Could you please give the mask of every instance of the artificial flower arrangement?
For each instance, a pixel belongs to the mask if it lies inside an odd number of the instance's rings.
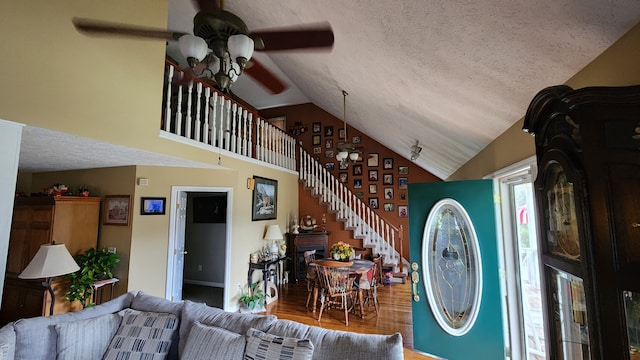
[[[350,244],[340,241],[331,245],[331,255],[333,259],[338,260],[345,261],[350,259],[355,256],[355,250]]]

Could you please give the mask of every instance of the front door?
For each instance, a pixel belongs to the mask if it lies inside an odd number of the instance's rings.
[[[413,320],[414,348],[419,351],[452,360],[459,359],[504,359],[505,357],[498,265],[498,256],[492,184],[492,180],[473,180],[450,182],[410,184],[408,192],[409,204],[409,226],[412,281],[417,281],[413,302]],[[447,291],[444,287],[462,279],[466,281],[473,281],[473,276],[463,277],[456,275],[455,279],[449,275],[455,270],[459,273],[469,269],[467,253],[474,246],[470,243],[468,247],[450,242],[442,252],[429,255],[431,259],[441,255],[441,265],[435,269],[444,269],[438,274],[430,270],[428,275],[436,281],[435,289],[431,292],[444,298],[448,295],[453,300],[444,302],[444,308],[450,305],[456,310],[455,314],[450,310],[443,310],[440,315],[435,315],[431,308],[440,309],[430,306],[423,276],[423,266],[433,269],[429,264],[422,264],[425,257],[423,253],[423,242],[428,241],[429,236],[423,236],[428,217],[435,204],[444,199],[451,199],[458,203],[465,210],[477,236],[480,284],[461,286],[462,293],[451,290]],[[463,307],[458,303],[458,299],[467,295],[469,289],[477,289],[479,302],[474,310],[474,318],[470,320],[471,325],[464,331],[458,331],[454,320],[452,328],[445,329],[440,324],[443,318],[461,318],[467,315]],[[445,286],[438,288],[437,281],[438,276]],[[461,264],[453,265],[451,259],[456,259]],[[468,274],[476,274],[472,269]],[[462,238],[471,238],[463,234]]]

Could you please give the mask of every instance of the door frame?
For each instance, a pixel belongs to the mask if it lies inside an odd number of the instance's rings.
[[[184,244],[178,244],[177,231],[184,232],[185,228],[184,224],[180,225],[178,217],[178,203],[181,193],[197,192],[206,193],[226,193],[227,199],[227,204],[225,244],[225,262],[223,296],[223,310],[227,310],[227,305],[229,302],[230,290],[230,269],[232,229],[233,199],[233,188],[229,187],[211,187],[189,186],[172,186],[171,192],[169,230],[166,286],[165,297],[170,298],[177,281],[183,282],[183,278],[177,279],[174,250],[184,246]]]
[[[494,204],[497,232],[499,270],[501,283],[503,323],[506,359],[518,359],[524,356],[523,333],[521,326],[524,320],[520,304],[520,292],[515,274],[519,271],[519,266],[516,262],[516,245],[513,241],[513,227],[511,221],[510,204],[505,205],[505,200],[509,199],[508,186],[519,178],[529,178],[532,186],[537,174],[537,159],[534,155],[489,174],[483,178],[493,180],[493,190],[495,198]],[[535,209],[531,209],[529,221],[535,221]],[[536,231],[536,239],[539,235],[537,227],[533,227]],[[507,274],[514,274],[514,276],[507,276]]]

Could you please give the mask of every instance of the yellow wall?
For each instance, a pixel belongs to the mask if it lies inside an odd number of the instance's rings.
[[[226,286],[231,295],[227,308],[233,308],[237,303],[239,295],[236,291],[236,284],[245,285],[249,254],[258,250],[265,244],[262,238],[266,225],[277,224],[286,232],[291,215],[298,212],[297,174],[237,159],[223,156],[223,166],[235,170],[229,170],[144,166],[133,166],[58,172],[38,173],[31,176],[32,189],[21,189],[27,193],[40,191],[54,183],[63,183],[73,190],[84,184],[89,187],[92,196],[132,194],[131,222],[129,226],[100,225],[99,247],[117,247],[122,262],[115,268],[115,276],[121,279],[116,288],[116,293],[120,294],[129,290],[141,290],[154,295],[164,297],[166,292],[167,262],[169,251],[169,208],[164,216],[140,216],[140,197],[165,197],[170,204],[172,186],[224,187],[232,188],[233,200],[231,204],[233,211],[230,221],[232,240],[230,252],[230,281]],[[278,181],[277,208],[277,220],[251,221],[252,190],[247,189],[247,179],[256,175]],[[148,178],[148,186],[135,185],[138,178]]]
[[[565,83],[575,89],[590,86],[623,86],[640,84],[640,45],[640,24],[638,24],[624,36]],[[534,141],[532,136],[522,131],[523,117],[453,174],[447,180],[479,179],[486,175],[531,156],[535,155]],[[548,84],[548,86],[558,85],[560,84]],[[531,99],[536,95],[532,92]]]

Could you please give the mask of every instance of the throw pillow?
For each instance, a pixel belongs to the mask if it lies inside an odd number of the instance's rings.
[[[194,322],[188,335],[181,359],[186,360],[199,360],[220,359],[231,360],[235,359],[242,360],[246,341],[244,336],[215,326],[207,326],[197,321]]]
[[[61,323],[54,326],[57,333],[57,360],[63,360],[67,359],[72,360],[83,358],[92,359],[98,359],[102,358],[110,342],[120,325],[121,317],[116,314],[108,314],[92,318],[66,323]],[[91,333],[91,337],[86,335]]]
[[[178,328],[179,322],[176,315],[167,313],[143,312],[132,310],[126,312],[119,328],[116,334],[111,341],[107,351],[104,356],[105,360],[127,359],[132,360],[143,359],[147,360],[166,359],[172,342]]]
[[[314,347],[309,339],[299,339],[284,337],[268,334],[251,327],[247,333],[247,342],[244,356],[244,360],[312,360]]]

